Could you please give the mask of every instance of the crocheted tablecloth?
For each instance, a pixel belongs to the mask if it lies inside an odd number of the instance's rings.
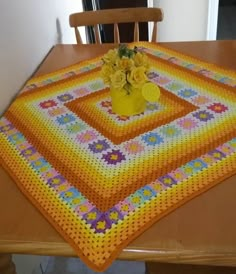
[[[101,271],[108,267],[126,245],[159,219],[189,200],[236,173],[236,73],[173,51],[152,43],[136,43],[139,49],[147,53],[150,58],[151,68],[148,78],[162,89],[159,103],[148,103],[145,113],[129,117],[112,114],[109,88],[105,87],[100,76],[101,57],[68,67],[64,69],[30,80],[0,120],[0,162],[22,191],[71,245],[83,261],[95,270]]]

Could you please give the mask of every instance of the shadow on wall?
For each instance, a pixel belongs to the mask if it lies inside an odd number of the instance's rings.
[[[56,20],[56,26],[57,34],[56,43],[58,44],[62,44],[62,33],[61,24],[58,18]]]

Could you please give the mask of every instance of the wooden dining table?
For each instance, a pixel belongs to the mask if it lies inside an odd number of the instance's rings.
[[[126,260],[139,260],[149,262],[179,263],[222,266],[236,266],[236,219],[235,215],[236,203],[236,175],[235,175],[177,209],[156,223],[126,247],[122,251],[117,259]],[[0,166],[0,254],[9,254],[13,253],[58,256],[77,256],[72,248],[58,233],[20,191],[9,175]],[[236,70],[236,40],[232,41],[210,41],[159,43],[163,46],[223,67],[227,69]],[[105,53],[109,48],[114,48],[115,44],[91,45],[64,45],[60,44],[53,47],[33,75],[39,76]],[[10,260],[6,260],[4,264],[10,264]]]

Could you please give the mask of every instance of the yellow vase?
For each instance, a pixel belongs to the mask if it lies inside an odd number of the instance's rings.
[[[141,88],[134,88],[130,86],[129,93],[124,88],[120,89],[115,89],[112,87],[110,88],[111,92],[112,106],[112,111],[115,113],[119,115],[123,115],[128,116],[139,114],[145,111],[146,105],[146,101],[142,95]]]

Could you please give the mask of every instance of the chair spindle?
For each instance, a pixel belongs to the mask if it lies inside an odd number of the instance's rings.
[[[120,43],[120,41],[119,28],[117,23],[114,23],[114,43]]]
[[[154,22],[152,34],[152,40],[150,41],[155,42],[157,41],[157,22]]]
[[[134,29],[134,41],[137,42],[139,41],[139,23],[137,22],[135,22]]]
[[[94,27],[95,33],[95,38],[96,44],[101,44],[101,39],[99,29],[99,25],[95,25]]]
[[[82,38],[81,38],[79,30],[78,31],[77,27],[74,28],[75,32],[75,33],[77,44],[82,44]]]

